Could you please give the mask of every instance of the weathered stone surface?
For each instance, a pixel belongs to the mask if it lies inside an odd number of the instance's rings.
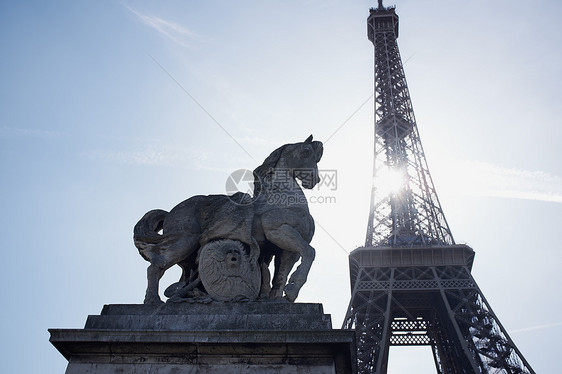
[[[178,315],[211,314],[268,314],[272,315],[279,314],[324,314],[322,303],[291,303],[281,300],[282,301],[260,302],[243,302],[245,303],[231,302],[191,303],[184,302],[180,303],[168,303],[160,305],[136,304],[113,304],[105,305],[102,310],[101,315],[163,315],[167,314]]]
[[[281,320],[272,320],[270,315],[256,315],[203,315],[199,316],[195,315],[173,316],[166,315],[146,316],[89,316],[86,328],[91,329],[119,329],[142,330],[183,330],[187,329],[192,330],[282,330],[292,328],[296,329],[315,330],[323,329],[330,324],[329,316],[322,317],[321,321],[315,318],[288,318]]]
[[[241,242],[233,240],[224,239],[222,240],[212,241],[201,248],[199,254],[199,276],[206,291],[213,299],[220,301],[228,301],[238,299],[245,299],[254,300],[258,298],[262,281],[261,276],[261,270],[256,260],[252,261],[249,255],[245,252],[244,247]]]
[[[261,332],[239,331],[192,332],[178,331],[130,331],[66,330],[50,329],[51,341],[69,361],[66,374],[85,373],[100,374],[125,372],[130,373],[164,374],[173,373],[221,374],[242,373],[276,374],[280,373],[333,374],[354,374],[354,333],[346,330],[304,331],[265,331]]]
[[[285,145],[275,150],[255,171],[255,189],[252,197],[246,194],[195,196],[179,204],[170,211],[151,210],[136,224],[134,231],[134,241],[141,255],[149,262],[147,291],[144,305],[105,305],[100,315],[89,315],[84,329],[51,329],[51,342],[69,361],[66,374],[88,373],[93,374],[125,373],[159,374],[186,373],[209,374],[253,373],[266,374],[292,373],[311,374],[355,374],[355,333],[347,330],[332,330],[330,315],[324,314],[321,304],[293,304],[307,277],[316,252],[310,245],[314,232],[314,223],[298,178],[304,188],[313,188],[319,181],[317,164],[322,155],[323,145],[310,137],[303,142]],[[176,263],[184,270],[181,279],[167,289],[168,303],[162,303],[158,295],[159,281],[165,271]],[[275,273],[272,280],[267,267],[275,257]],[[292,267],[300,261],[292,275]]]
[[[328,374],[342,374],[355,373],[355,336],[352,330],[332,330],[330,316],[323,313],[322,304],[305,304],[284,302],[270,303],[257,302],[239,303],[212,302],[208,304],[173,303],[160,306],[146,305],[105,305],[100,316],[89,316],[84,329],[51,329],[51,342],[69,361],[66,374],[88,373],[97,374],[120,373],[164,374],[189,373],[205,374],[218,373],[242,373],[277,374],[281,373]]]
[[[324,314],[320,304],[296,304],[284,302],[272,303],[262,303],[258,302],[238,303],[231,302],[227,303],[214,302],[207,304],[196,304],[180,303],[166,304],[160,307],[148,305],[106,305],[102,311],[101,315],[92,315],[88,317],[85,328],[90,329],[156,330],[255,330],[322,330],[331,329],[331,319],[329,315]]]
[[[310,245],[315,228],[302,187],[311,189],[320,181],[317,164],[322,157],[323,145],[309,137],[303,142],[284,145],[275,150],[254,171],[255,178],[253,196],[240,192],[230,196],[222,195],[194,196],[178,204],[169,212],[159,209],[148,211],[135,226],[133,237],[135,245],[143,258],[150,262],[147,272],[148,284],[144,302],[148,304],[160,304],[159,282],[165,271],[175,264],[179,265],[183,272],[180,280],[166,290],[166,296],[176,298],[195,298],[205,294],[218,301],[246,299],[254,300],[268,298],[276,299],[284,297],[293,303],[306,280],[315,255],[315,250]],[[227,250],[237,241],[240,263],[227,262]],[[274,276],[272,280],[267,267],[276,256]],[[207,245],[218,246],[208,253],[202,253]],[[293,267],[300,258],[301,262],[290,275]]]
[[[277,365],[266,364],[262,365],[250,364],[235,364],[231,363],[225,364],[210,364],[186,367],[185,365],[180,365],[156,363],[149,363],[138,365],[132,370],[129,364],[101,363],[94,364],[90,363],[77,363],[67,370],[65,374],[82,374],[86,373],[107,374],[125,373],[136,374],[222,374],[310,374],[324,374],[339,373],[335,367],[330,363],[324,366],[315,365],[311,366],[301,364],[288,366],[283,364]]]

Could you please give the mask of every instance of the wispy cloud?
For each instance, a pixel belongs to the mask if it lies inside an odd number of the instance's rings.
[[[144,24],[152,28],[162,35],[169,39],[175,43],[185,47],[190,48],[193,42],[200,42],[205,41],[204,37],[178,24],[153,15],[144,14],[126,4],[122,5],[131,12]]]
[[[557,323],[552,323],[548,324],[538,325],[525,328],[517,329],[509,331],[510,334],[539,330],[549,328],[560,326],[562,326],[562,322],[555,322]]]
[[[0,126],[0,137],[21,137],[44,138],[59,138],[65,135],[64,133],[58,131],[41,129],[12,127],[3,125],[5,126]]]
[[[178,155],[173,155],[158,151],[152,150],[150,151],[94,151],[86,153],[85,155],[88,159],[95,160],[102,160],[116,162],[122,164],[144,165],[155,166],[165,166],[163,165],[171,166],[177,164],[179,160]]]
[[[139,150],[121,150],[117,151],[109,150],[100,150],[85,152],[81,155],[89,160],[100,161],[104,161],[118,164],[148,166],[167,167],[171,167],[192,170],[206,170],[222,172],[232,172],[231,168],[227,167],[216,167],[211,164],[225,161],[223,160],[216,160],[214,155],[211,159],[206,152],[199,150],[190,150],[167,146],[152,145]]]
[[[437,171],[444,176],[439,180],[439,189],[442,185],[447,190],[466,195],[476,196],[511,198],[542,201],[562,203],[562,178],[542,171],[534,171],[499,167],[485,162],[477,162],[450,160],[449,162],[436,163]]]
[[[185,151],[176,150],[159,146],[149,146],[142,150],[124,151],[125,150],[115,151],[107,151],[103,150],[93,151],[84,154],[88,159],[97,160],[102,160],[116,162],[122,164],[144,165],[151,166],[172,166],[193,165],[205,160],[208,156],[200,152],[183,150]]]
[[[271,148],[271,150],[275,149],[275,148],[280,145],[272,139],[268,139],[261,136],[251,135],[243,135],[245,136],[237,137],[237,139],[240,143],[245,144],[264,147]],[[252,131],[248,131],[246,132],[250,132]]]

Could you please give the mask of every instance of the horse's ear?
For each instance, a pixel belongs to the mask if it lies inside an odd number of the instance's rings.
[[[318,141],[314,141],[313,143],[312,141],[312,145],[316,154],[316,162],[319,162],[322,156],[323,152],[323,146],[322,142]]]
[[[305,145],[307,143],[311,143],[313,139],[313,135],[311,135],[304,141]]]

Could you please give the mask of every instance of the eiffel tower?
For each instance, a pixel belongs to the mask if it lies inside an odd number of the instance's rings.
[[[425,158],[416,123],[397,43],[399,19],[394,7],[384,7],[380,0],[377,8],[371,8],[368,20],[368,38],[373,43],[375,52],[375,129],[374,178],[365,246],[353,250],[349,257],[351,289],[351,298],[343,325],[343,329],[355,329],[357,337],[359,374],[387,374],[389,346],[431,345],[437,373],[443,374],[462,373],[534,373],[501,324],[471,274],[475,252],[468,246],[455,243],[442,209]]]

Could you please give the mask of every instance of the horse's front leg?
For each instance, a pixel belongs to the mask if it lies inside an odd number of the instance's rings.
[[[282,250],[280,254],[275,257],[275,271],[272,284],[273,286],[270,293],[270,299],[278,299],[282,297],[285,286],[286,286],[288,277],[295,263],[299,260],[300,256],[299,253],[293,252],[286,250]]]
[[[264,261],[263,260],[260,264],[261,271],[262,277],[262,281],[260,291],[260,296],[259,294],[260,299],[265,299],[270,297],[271,291],[271,277],[268,265],[269,264]]]
[[[289,301],[294,302],[298,295],[300,289],[306,281],[310,269],[315,256],[315,250],[306,242],[295,228],[287,224],[283,224],[274,228],[268,228],[264,227],[264,232],[267,239],[275,245],[284,250],[297,253],[301,256],[301,262],[295,271],[291,276],[289,282],[284,288],[286,297]]]

